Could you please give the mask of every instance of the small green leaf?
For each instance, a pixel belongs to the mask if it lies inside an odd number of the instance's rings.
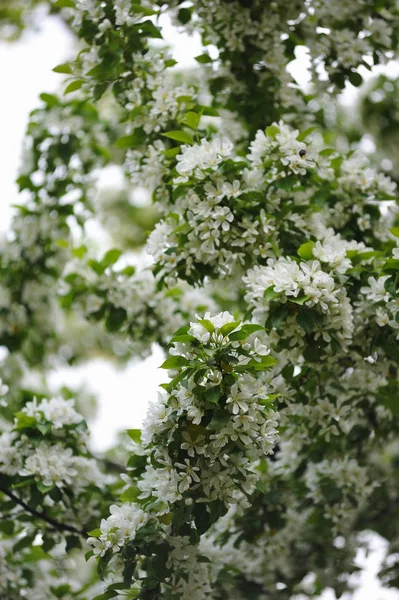
[[[64,64],[57,65],[57,66],[53,68],[53,72],[57,73],[66,74],[71,74],[73,73],[71,67],[69,63],[62,63]]]
[[[87,535],[91,537],[100,537],[101,533],[101,529],[97,528],[95,529],[90,531]]]
[[[118,591],[116,590],[109,590],[104,593],[93,598],[93,600],[109,600],[118,596]],[[102,579],[104,579],[104,577],[99,577]]]
[[[66,95],[72,92],[79,90],[82,86],[84,82],[83,80],[74,80],[67,86],[64,92],[64,95]]]
[[[248,337],[254,333],[261,330],[264,330],[264,327],[254,324],[246,324],[241,327],[238,331],[235,331],[229,335],[229,339],[232,341],[238,341],[246,339]]]
[[[128,435],[134,442],[139,443],[141,442],[141,430],[139,429],[128,429],[127,432]]]
[[[280,189],[282,189],[285,191],[291,191],[297,184],[299,180],[297,176],[288,176],[280,179],[275,182],[275,186]]]
[[[192,134],[181,130],[177,130],[173,131],[170,131],[166,133],[163,134],[163,136],[173,140],[176,141],[186,144],[192,145],[194,142]]]
[[[60,103],[59,99],[54,95],[46,93],[42,93],[39,98],[44,102],[50,107],[59,105]]]
[[[195,57],[194,57],[197,62],[201,64],[208,64],[213,62],[213,59],[206,53],[202,54]]]
[[[281,304],[276,306],[270,313],[267,320],[265,325],[266,329],[273,329],[273,328],[277,329],[281,326],[288,316],[289,312],[288,308],[286,304]]]
[[[281,292],[276,292],[273,285],[268,288],[265,291],[263,296],[265,300],[270,301],[274,300],[276,297],[280,296]]]
[[[120,497],[120,501],[123,502],[136,502],[138,498],[141,493],[141,490],[136,486],[132,486],[128,488],[128,489],[124,491]]]
[[[79,259],[81,259],[87,254],[88,250],[86,246],[85,245],[81,245],[81,246],[72,249],[72,254]]]
[[[105,254],[101,261],[101,265],[105,267],[107,267],[111,266],[115,264],[122,254],[121,250],[115,249],[111,249]]]
[[[72,0],[56,0],[53,4],[52,6],[55,8],[75,8],[75,2]]]
[[[36,532],[33,533],[25,536],[16,543],[13,547],[13,551],[14,553],[18,553],[19,551],[24,549],[31,545],[36,537]]]
[[[180,153],[180,147],[173,147],[175,148],[170,148],[164,151],[164,154],[166,158],[173,158]]]
[[[200,109],[202,114],[208,116],[212,116],[216,117],[220,115],[219,114],[218,110],[213,107],[208,106],[204,105],[197,105],[197,108]]]
[[[306,333],[311,333],[317,329],[320,328],[324,320],[323,316],[318,313],[314,309],[302,308],[297,315],[296,320],[298,324],[304,329]]]
[[[81,549],[82,547],[81,542],[79,537],[75,535],[71,535],[66,537],[66,552],[69,553],[74,549]]]
[[[278,126],[274,125],[271,125],[266,128],[265,132],[267,136],[273,138],[271,139],[276,139],[276,136],[280,133],[280,129]]]
[[[310,296],[304,295],[305,296],[297,297],[298,298],[291,297],[290,296],[289,301],[299,305],[303,305],[306,301],[310,299]]]
[[[245,371],[245,367],[250,367],[254,369],[255,370],[263,370],[275,365],[278,361],[275,358],[270,355],[265,355],[267,356],[260,356],[261,360],[254,360],[249,361],[249,363],[243,367],[242,367]]]
[[[95,556],[94,555],[94,551],[92,550],[88,551],[87,551],[84,556],[85,556],[86,563],[91,557]]]
[[[105,323],[106,329],[110,332],[114,332],[120,329],[127,318],[127,314],[125,309],[121,308],[112,307],[109,312],[108,316]]]
[[[203,396],[204,400],[208,403],[213,404],[218,404],[218,403],[220,396],[220,391],[218,387],[214,387],[209,389],[203,394]]]
[[[190,111],[185,114],[185,122],[188,126],[194,130],[197,130],[200,121],[201,115],[192,111]]]
[[[178,12],[177,17],[180,22],[184,25],[190,21],[191,20],[192,12],[190,9],[186,8],[181,8]]]
[[[118,149],[133,148],[139,146],[142,142],[143,141],[141,136],[137,133],[133,133],[133,134],[125,136],[123,136],[116,140],[114,144]]]
[[[322,150],[319,153],[320,156],[324,156],[326,157],[330,156],[336,152],[336,150],[332,148],[326,148]]]
[[[0,532],[1,532],[8,536],[12,534],[14,530],[15,523],[11,520],[5,520],[0,522]]]
[[[393,227],[395,228],[390,228],[389,230],[392,235],[393,235],[397,238],[399,238],[399,227]]]
[[[359,72],[353,71],[351,71],[349,74],[349,80],[352,85],[356,87],[357,87],[361,86],[363,82],[363,79]]]
[[[313,251],[315,244],[313,241],[308,241],[303,244],[299,247],[297,252],[300,257],[304,260],[310,260],[314,258]]]
[[[69,584],[63,584],[61,585],[56,587],[52,587],[50,588],[52,593],[54,594],[56,598],[61,598],[71,591],[71,588]]]
[[[299,134],[296,139],[301,142],[305,140],[311,133],[317,129],[317,128],[313,126],[314,127],[310,127]]]
[[[185,366],[189,364],[188,360],[182,356],[170,356],[160,367],[160,368],[167,369],[172,369],[179,368]]]
[[[234,321],[236,322],[228,323],[226,324],[221,327],[219,331],[223,336],[227,336],[229,334],[234,330],[240,325],[241,321]]]
[[[215,327],[212,322],[206,319],[198,319],[198,323],[202,325],[208,332],[212,334],[215,330]]]

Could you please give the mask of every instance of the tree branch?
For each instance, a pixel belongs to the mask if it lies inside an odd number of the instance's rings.
[[[50,517],[43,512],[38,511],[32,508],[12,492],[6,489],[0,487],[0,492],[4,493],[7,496],[29,513],[33,516],[49,524],[57,530],[61,532],[68,531],[66,532],[74,533],[87,538],[87,532],[83,529],[81,530],[73,526],[62,523]]]

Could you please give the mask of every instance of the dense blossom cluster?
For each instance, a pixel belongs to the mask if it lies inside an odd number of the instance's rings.
[[[214,520],[232,504],[247,505],[247,498],[255,489],[259,474],[256,469],[258,461],[272,452],[277,438],[277,414],[268,406],[271,400],[269,386],[253,375],[276,363],[255,333],[263,328],[242,324],[226,311],[213,317],[208,313],[177,333],[172,339],[173,351],[163,366],[173,372],[178,367],[184,368],[182,373],[165,386],[166,390],[150,408],[141,433],[142,447],[140,453],[132,463],[136,502],[112,507],[110,518],[102,521],[98,536],[88,539],[94,546],[94,552],[104,559],[109,551],[118,552],[142,536],[142,531],[152,523],[158,544],[166,543],[170,549],[164,586],[165,593],[171,598],[177,587],[184,598],[201,598],[210,588],[208,568],[189,570],[190,565],[198,560],[198,547],[199,535],[207,530]],[[177,577],[179,562],[184,571],[190,574],[188,580],[184,577]],[[141,462],[143,471],[137,479],[137,466]],[[138,554],[144,554],[144,549],[139,546]],[[192,541],[197,535],[197,545]],[[206,516],[208,504],[210,512]]]
[[[287,2],[114,0],[34,0],[0,8],[0,24],[22,29],[39,3],[60,16],[80,41],[77,58],[54,68],[68,78],[64,96],[41,94],[41,107],[31,113],[18,183],[22,194],[10,232],[1,242],[0,279],[0,342],[2,346],[0,398],[0,503],[5,517],[0,524],[0,595],[9,598],[102,600],[129,597],[193,600],[315,598],[329,586],[338,596],[350,588],[357,549],[368,545],[363,531],[373,529],[389,541],[389,553],[397,552],[399,491],[398,485],[399,235],[395,169],[378,168],[379,155],[366,157],[364,149],[377,128],[370,125],[367,141],[359,124],[342,124],[334,95],[348,82],[362,84],[361,71],[398,54],[398,6],[393,2],[294,0]],[[169,352],[163,366],[170,378],[150,407],[141,429],[127,429],[130,439],[99,460],[91,456],[84,414],[90,414],[88,394],[49,390],[51,370],[100,354],[120,360],[148,354],[155,342]],[[193,72],[180,72],[173,53],[163,47],[161,25],[165,11],[182,30],[201,33],[204,49]],[[291,64],[301,46],[308,55],[310,84],[306,93],[295,83]],[[124,183],[102,198],[98,177],[103,167],[112,167]],[[369,86],[362,108],[378,121],[380,103]],[[387,558],[383,574],[391,585],[398,587],[398,566],[393,555]],[[137,200],[140,193],[150,217],[140,222]],[[393,102],[385,124],[398,123]],[[146,263],[132,254],[145,243]],[[97,225],[102,240],[91,239]]]

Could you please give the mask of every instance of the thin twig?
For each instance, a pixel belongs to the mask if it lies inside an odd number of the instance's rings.
[[[2,492],[20,506],[33,516],[48,523],[57,530],[62,532],[66,531],[77,534],[86,538],[87,534],[85,530],[80,530],[76,527],[59,522],[51,517],[50,517],[44,513],[32,508],[12,492],[6,489],[0,487],[0,492]]]

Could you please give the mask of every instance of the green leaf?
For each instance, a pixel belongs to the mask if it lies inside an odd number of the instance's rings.
[[[214,404],[218,404],[220,397],[220,390],[218,387],[214,387],[209,389],[202,395],[204,399],[207,403]]]
[[[192,12],[190,9],[186,8],[181,8],[178,12],[177,17],[180,22],[184,25],[190,21],[191,20]]]
[[[303,305],[308,299],[309,301],[310,296],[304,295],[305,296],[297,297],[298,298],[291,297],[290,296],[289,301],[299,305]]]
[[[399,238],[399,227],[393,227],[395,228],[390,228],[389,230],[392,235],[393,235],[397,238]]]
[[[118,597],[118,591],[116,590],[109,590],[101,594],[92,599],[95,600],[108,600],[116,597],[117,595]]]
[[[155,39],[163,39],[160,29],[155,26],[151,21],[147,20],[142,23],[139,23],[137,26],[138,30],[146,37],[152,38]]]
[[[101,580],[103,581],[105,577],[106,567],[113,555],[113,553],[112,549],[108,549],[103,556],[100,557],[98,561],[97,568],[97,572]],[[113,597],[115,596],[106,596],[106,598]],[[99,600],[100,596],[96,598]],[[95,600],[97,599],[92,599]]]
[[[200,109],[202,114],[208,116],[212,116],[216,117],[220,115],[219,114],[218,110],[213,107],[208,106],[204,105],[197,105],[197,108]]]
[[[87,551],[84,556],[85,556],[85,561],[87,562],[90,558],[94,556],[94,551],[92,550],[88,551]]]
[[[271,125],[266,128],[265,132],[267,136],[273,138],[271,139],[276,139],[276,136],[280,133],[280,129],[278,126],[274,125]]]
[[[159,14],[159,11],[148,8],[144,6],[137,2],[133,2],[135,3],[132,3],[132,8],[135,13],[138,13],[142,14],[146,16],[150,16],[154,15]]]
[[[282,189],[285,191],[290,191],[295,187],[299,180],[300,179],[296,176],[288,176],[280,179],[275,182],[275,186],[280,189]]]
[[[141,430],[139,429],[128,429],[127,432],[128,435],[134,442],[139,443],[141,442]]]
[[[108,316],[105,323],[106,329],[110,332],[114,332],[120,329],[127,318],[127,314],[124,308],[120,308],[112,307],[109,312]]]
[[[90,531],[87,535],[91,537],[100,537],[101,533],[101,529],[100,528],[96,528],[96,529]]]
[[[75,535],[70,535],[66,537],[66,552],[69,553],[74,549],[79,548],[77,549],[82,549],[81,541],[79,537]]]
[[[138,498],[141,493],[141,490],[136,486],[131,486],[121,494],[120,499],[121,502],[136,502]]]
[[[101,265],[104,267],[108,267],[114,265],[123,253],[119,250],[117,249],[111,249],[105,254],[101,261]]]
[[[49,107],[58,106],[60,103],[59,99],[54,95],[46,93],[42,93],[41,95],[40,93],[40,99],[48,105]]]
[[[263,370],[275,365],[278,361],[273,357],[271,355],[268,355],[259,357],[262,360],[256,361],[258,360],[253,359],[246,365],[242,367],[240,367],[240,370],[244,370],[249,367],[253,368],[255,370]],[[238,370],[238,368],[235,369]]]
[[[234,330],[240,325],[241,321],[234,321],[236,322],[228,323],[226,324],[221,327],[219,331],[223,336],[227,336],[229,334]]]
[[[32,544],[36,537],[36,532],[33,533],[25,536],[16,543],[13,547],[13,553],[17,553],[25,548],[26,548]]]
[[[336,150],[332,148],[326,148],[322,150],[319,153],[320,156],[324,156],[326,157],[331,156],[334,152],[335,154]]]
[[[313,253],[313,249],[315,245],[315,242],[311,241],[309,241],[304,243],[299,247],[297,252],[300,257],[304,260],[310,260],[314,258]]]
[[[55,587],[51,586],[53,587],[50,588],[52,593],[54,594],[56,598],[62,598],[63,596],[71,591],[71,588],[69,584],[62,584],[62,585]]]
[[[279,329],[290,313],[286,304],[280,304],[275,307],[270,313],[265,325],[266,329]]]
[[[187,359],[181,356],[170,356],[160,367],[160,368],[167,369],[173,369],[182,367],[188,365],[189,363]]]
[[[174,333],[174,334],[169,343],[170,344],[176,341],[178,342],[182,341],[181,339],[182,337],[187,338],[189,338],[185,341],[191,341],[195,339],[194,337],[189,334],[188,333],[188,332],[190,328],[189,326],[185,326],[180,328]]]
[[[136,147],[143,143],[143,139],[141,135],[140,136],[137,132],[126,136],[123,136],[116,140],[114,144],[117,148],[121,149],[132,148]]]
[[[57,73],[66,74],[71,74],[73,73],[71,67],[69,63],[62,63],[64,64],[60,64],[53,68],[53,72]]]
[[[206,319],[198,319],[198,323],[202,325],[208,332],[212,334],[215,330],[215,327],[212,322]]]
[[[177,130],[173,131],[170,131],[166,133],[163,134],[163,136],[173,140],[176,141],[186,144],[192,145],[194,142],[192,134],[181,130]]]
[[[178,155],[180,152],[180,147],[173,147],[175,148],[170,148],[164,151],[164,154],[166,158],[170,158],[171,159]]]
[[[202,54],[195,57],[194,57],[197,62],[201,64],[208,64],[213,62],[213,59],[206,53]]]
[[[86,246],[85,245],[81,245],[81,246],[72,249],[72,255],[78,258],[79,259],[81,259],[87,254],[88,250]]]
[[[27,562],[36,562],[42,560],[47,560],[51,558],[51,556],[47,553],[39,546],[32,546],[29,550],[24,556],[24,561]]]
[[[105,269],[105,267],[99,262],[93,259],[90,259],[87,263],[89,267],[99,275],[101,275],[104,273]]]
[[[188,126],[194,130],[197,130],[200,121],[201,115],[192,111],[190,111],[185,114],[185,122]]]
[[[75,2],[72,0],[57,0],[51,5],[55,8],[75,8]]]
[[[82,86],[84,82],[83,80],[74,80],[67,86],[64,92],[64,95],[66,95],[72,92],[79,90]]]
[[[301,142],[305,140],[311,133],[317,129],[318,128],[313,126],[308,128],[299,134],[296,139]]]
[[[54,487],[54,485],[47,486],[45,485],[40,481],[37,484],[37,489],[43,494],[48,494]]]
[[[276,292],[273,285],[268,288],[265,291],[263,296],[265,300],[270,301],[274,300],[276,297],[280,296],[281,292]]]
[[[306,308],[302,308],[297,315],[296,320],[299,326],[300,326],[304,329],[306,333],[311,333],[321,327],[324,321],[323,316],[316,312],[316,310]]]
[[[1,532],[8,536],[12,534],[14,530],[15,523],[11,520],[5,520],[0,522],[0,532]]]
[[[363,82],[363,79],[359,72],[353,71],[351,71],[349,74],[349,80],[352,85],[356,87],[357,87],[361,86]]]
[[[22,412],[15,413],[16,423],[15,429],[19,430],[24,429],[31,428],[36,426],[36,421],[35,417],[28,416],[26,413]]]
[[[246,324],[241,327],[240,330],[234,332],[229,335],[229,339],[232,341],[240,341],[245,339],[257,331],[264,330],[264,327],[254,324]]]

